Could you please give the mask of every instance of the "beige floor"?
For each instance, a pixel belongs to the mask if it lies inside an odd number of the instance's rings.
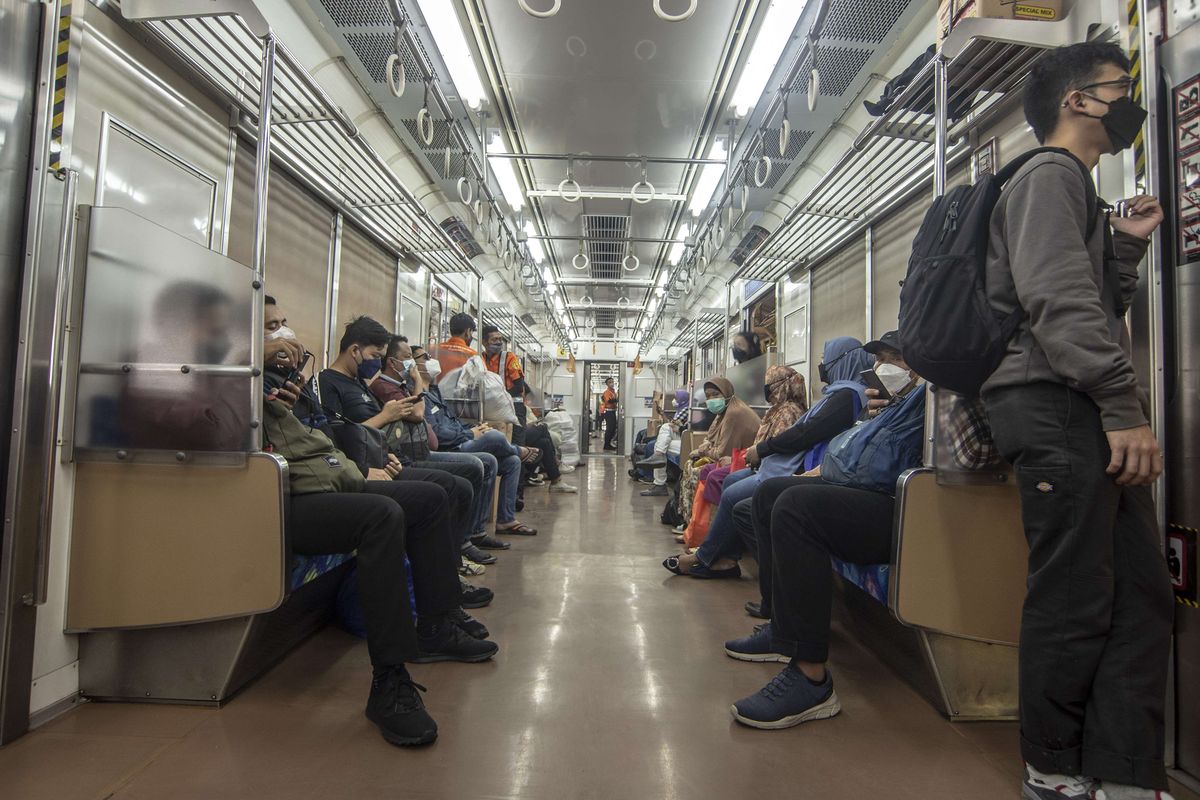
[[[676,546],[656,517],[662,503],[639,497],[618,459],[599,457],[567,479],[583,484],[579,497],[529,489],[524,519],[542,530],[538,537],[522,538],[478,581],[497,590],[497,604],[478,613],[503,648],[494,664],[414,666],[412,673],[428,688],[427,703],[442,729],[438,743],[420,751],[387,746],[362,716],[369,674],[364,643],[330,627],[221,710],[110,704],[86,704],[0,751],[0,798],[121,798],[254,798],[526,798],[638,800],[664,798],[1016,798],[1019,766],[1014,725],[948,723],[856,641],[836,630],[832,659],[844,710],[838,718],[780,732],[759,732],[738,726],[729,719],[729,703],[766,683],[778,666],[739,663],[722,655],[721,640],[749,631],[753,621],[740,608],[755,593],[750,580],[710,583],[668,576],[658,563]]]

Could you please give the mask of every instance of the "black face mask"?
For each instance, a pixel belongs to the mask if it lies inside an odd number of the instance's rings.
[[[1099,119],[1107,132],[1112,148],[1111,154],[1116,154],[1132,146],[1148,115],[1147,111],[1128,97],[1122,97],[1110,102],[1101,100],[1091,95],[1084,95],[1108,106],[1108,112],[1102,116],[1084,115],[1094,119]]]
[[[771,397],[773,388],[773,384],[768,384],[764,386],[764,395],[766,402],[770,403],[772,398]]]
[[[749,359],[749,354],[746,350],[738,347],[733,347],[731,350],[735,362],[742,363]]]
[[[845,352],[831,361],[828,365],[822,361],[818,365],[818,372],[819,378],[822,383],[829,384],[833,382],[830,374],[828,368],[859,348],[855,348]]]

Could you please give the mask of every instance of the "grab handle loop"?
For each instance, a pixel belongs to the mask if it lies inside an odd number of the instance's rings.
[[[696,12],[698,5],[698,0],[690,0],[688,8],[685,11],[675,15],[670,14],[663,10],[662,5],[662,0],[653,0],[653,9],[655,13],[660,19],[670,22],[678,22],[687,20]]]
[[[622,262],[623,269],[628,272],[636,271],[640,266],[640,260],[634,253],[629,253]],[[629,265],[632,260],[632,266]]]
[[[474,186],[465,176],[458,178],[457,185],[458,196],[461,202],[465,205],[470,206],[474,197]]]
[[[434,138],[434,125],[433,120],[428,108],[429,86],[426,82],[424,103],[417,116],[417,124],[419,135],[426,146],[432,145]]]
[[[764,153],[756,163],[754,171],[754,181],[757,187],[761,188],[765,186],[766,182],[770,176],[773,166],[772,160]]]
[[[790,142],[791,129],[788,114],[788,94],[784,95],[782,114],[782,121],[779,133],[779,154],[781,158],[786,157],[786,152],[787,146]]]
[[[398,52],[394,52],[388,58],[386,66],[386,74],[388,86],[391,93],[397,99],[402,98],[407,88],[407,78],[406,71],[401,57]]]
[[[576,269],[581,271],[588,269],[590,262],[588,255],[583,251],[582,246],[579,253],[572,258],[572,266]]]
[[[561,10],[561,0],[554,0],[552,7],[546,11],[539,11],[533,8],[529,5],[528,0],[517,0],[519,7],[529,15],[538,18],[549,18],[554,16]]]
[[[452,151],[451,146],[447,143],[444,154],[444,174],[448,177],[451,170],[452,158]]]
[[[568,165],[566,177],[558,186],[558,192],[562,200],[573,203],[578,202],[582,196],[582,190],[580,185],[575,179],[573,175],[573,159],[568,159]],[[569,194],[566,188],[568,184],[572,184],[574,188]]]
[[[625,308],[629,306],[631,301],[628,297],[622,296],[616,301],[616,305],[620,308]]]
[[[636,203],[640,205],[648,204],[655,199],[656,193],[655,187],[647,180],[647,173],[646,160],[642,158],[642,163],[641,180],[632,187],[631,192],[631,199]],[[648,189],[648,194],[639,194],[639,189],[644,188]]]

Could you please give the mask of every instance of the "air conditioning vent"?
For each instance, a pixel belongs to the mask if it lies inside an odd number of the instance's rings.
[[[623,273],[622,263],[629,254],[629,243],[621,241],[595,241],[599,240],[619,240],[628,238],[630,217],[617,215],[584,215],[583,220],[584,235],[587,239],[585,246],[590,262],[591,277],[599,279],[619,279]]]

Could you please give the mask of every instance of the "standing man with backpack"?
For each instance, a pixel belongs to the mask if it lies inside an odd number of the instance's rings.
[[[1084,43],[1051,51],[1035,67],[1025,90],[1025,115],[1039,141],[1058,152],[1041,152],[1023,164],[1006,184],[991,215],[986,262],[987,296],[995,312],[1017,320],[998,365],[981,390],[1000,452],[1014,465],[1030,556],[1020,647],[1021,746],[1026,768],[1023,797],[1032,800],[1071,798],[1131,800],[1168,798],[1164,756],[1164,708],[1174,605],[1150,487],[1162,471],[1162,459],[1133,366],[1124,315],[1138,282],[1138,267],[1164,214],[1155,198],[1141,195],[1128,201],[1125,217],[1099,209],[1089,173],[1104,154],[1118,154],[1133,144],[1147,114],[1131,100],[1130,62],[1115,44]]]

